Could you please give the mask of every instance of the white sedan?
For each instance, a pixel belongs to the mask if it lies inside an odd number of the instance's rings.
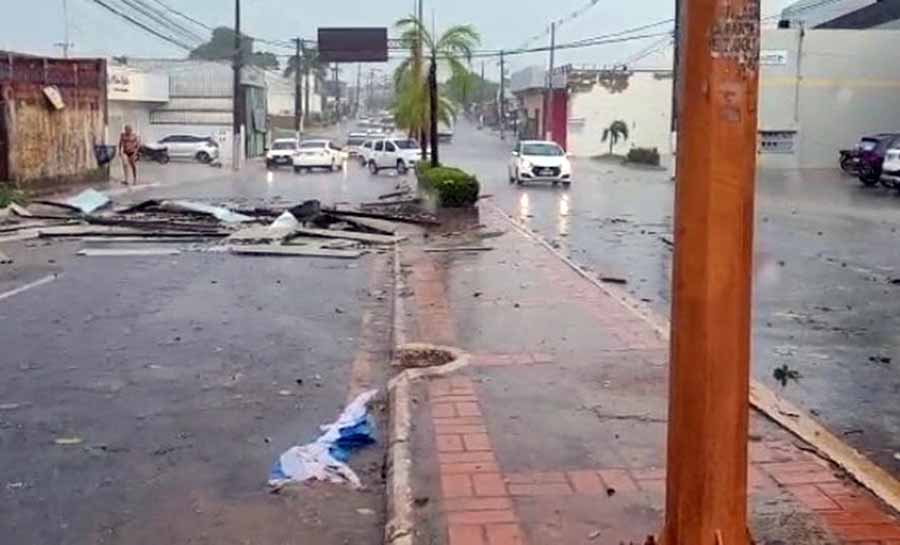
[[[514,149],[508,168],[508,176],[511,183],[521,184],[528,181],[552,182],[554,184],[561,183],[567,188],[572,182],[572,168],[571,163],[565,151],[556,142],[546,141],[520,141]]]
[[[298,173],[305,170],[309,171],[315,168],[327,169],[334,171],[342,169],[346,159],[345,153],[339,147],[335,145],[329,140],[304,140],[300,145],[298,149],[293,156],[293,170]]]

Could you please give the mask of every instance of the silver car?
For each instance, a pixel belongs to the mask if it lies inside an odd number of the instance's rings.
[[[219,158],[219,148],[217,143],[214,138],[207,136],[183,135],[170,135],[159,140],[158,145],[166,148],[169,156],[173,158],[187,158],[194,159],[202,163],[209,163]]]

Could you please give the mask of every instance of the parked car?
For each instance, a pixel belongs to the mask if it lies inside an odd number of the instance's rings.
[[[556,142],[546,141],[520,141],[514,149],[508,168],[508,176],[511,183],[521,184],[527,181],[536,181],[551,182],[555,185],[561,183],[567,187],[572,183],[572,166],[566,153]]]
[[[454,135],[454,127],[440,122],[438,129],[438,138],[439,142],[449,143],[453,141]]]
[[[415,140],[407,138],[385,138],[372,140],[372,150],[369,155],[368,166],[371,172],[375,174],[384,169],[396,169],[398,173],[405,174],[409,169],[414,168],[416,163],[421,159],[421,148]]]
[[[858,176],[861,182],[867,186],[873,186],[879,183],[881,179],[883,163],[888,149],[895,147],[900,147],[900,134],[894,133],[882,134],[863,138],[860,145],[859,156]]]
[[[882,166],[881,182],[896,189],[900,189],[900,147],[893,147],[887,150]],[[893,145],[898,146],[896,140]]]
[[[351,132],[348,136],[346,144],[346,147],[349,157],[357,157],[361,155],[361,148],[362,146],[368,138],[367,134],[363,132]]]
[[[374,140],[370,139],[366,139],[360,147],[359,152],[359,157],[361,164],[363,167],[367,166],[371,157],[372,149],[373,151]]]
[[[168,155],[173,158],[189,158],[194,159],[202,163],[209,163],[219,158],[219,148],[218,144],[213,137],[206,136],[186,135],[177,134],[166,136],[157,142],[158,145],[166,148]]]
[[[345,156],[343,151],[329,140],[320,139],[322,140],[306,140],[300,143],[299,149],[293,155],[293,170],[298,173],[304,170],[309,171],[315,168],[322,168],[334,171],[342,169],[344,164]]]
[[[295,139],[278,139],[273,142],[271,147],[266,154],[266,164],[267,168],[276,168],[283,165],[289,166],[293,164],[293,156],[299,149],[299,142]]]

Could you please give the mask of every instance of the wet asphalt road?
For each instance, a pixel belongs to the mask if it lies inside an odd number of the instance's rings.
[[[316,438],[319,425],[333,421],[347,401],[361,342],[364,307],[373,311],[377,342],[368,346],[374,364],[361,372],[376,385],[383,384],[389,347],[390,256],[367,256],[357,261],[241,257],[207,253],[187,253],[171,257],[105,258],[75,257],[83,242],[29,241],[2,245],[17,262],[0,270],[0,293],[54,273],[58,279],[0,301],[0,453],[0,530],[4,542],[20,544],[302,544],[381,543],[383,534],[383,440],[351,461],[367,490],[320,484],[272,495],[265,484],[275,456],[290,447]],[[255,205],[263,201],[354,200],[392,190],[397,181],[390,176],[370,177],[365,171],[297,176],[285,170],[270,177],[258,162],[236,177],[207,167],[174,164],[144,169],[149,179],[183,183],[115,196],[119,203],[155,196],[221,199]],[[79,445],[58,445],[56,439],[78,439]],[[384,430],[383,404],[375,412]]]
[[[813,413],[835,433],[895,475],[900,476],[900,349],[898,306],[900,287],[889,282],[900,277],[900,197],[886,190],[868,189],[836,170],[807,172],[761,171],[758,177],[753,365],[755,377]],[[668,316],[671,250],[659,237],[671,235],[674,191],[668,172],[624,167],[617,163],[575,160],[575,180],[570,190],[544,185],[514,186],[506,178],[506,164],[513,141],[501,142],[496,134],[460,125],[456,142],[444,149],[445,162],[458,163],[478,173],[485,193],[492,194],[500,207],[598,275],[628,279],[627,291]],[[783,365],[799,371],[802,378],[784,387],[772,377],[774,369]]]

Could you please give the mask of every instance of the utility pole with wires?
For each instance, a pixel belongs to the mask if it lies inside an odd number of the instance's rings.
[[[64,30],[64,41],[55,43],[53,46],[60,47],[64,58],[69,59],[69,49],[74,45],[70,40],[68,9],[68,0],[62,0],[62,6]]]
[[[359,113],[360,105],[361,83],[362,69],[362,65],[358,64],[357,76],[356,81],[355,101],[354,110],[354,116],[358,117]]]
[[[500,137],[502,141],[505,141],[506,111],[505,86],[505,64],[504,51],[500,50],[500,75],[499,104],[500,126]]]
[[[551,117],[551,111],[553,104],[553,73],[555,66],[556,28],[556,22],[551,22],[550,34],[549,67],[547,79],[547,87],[545,93],[543,123],[543,134],[545,139],[549,139],[549,124]]]
[[[753,241],[757,124],[759,23],[759,0],[681,0],[679,29],[680,71],[677,87],[679,140],[676,173],[674,219],[675,245],[673,262],[665,524],[660,541],[668,545],[749,545],[751,541],[747,525],[747,488]]]
[[[296,138],[299,141],[301,137],[303,112],[302,77],[302,73],[301,62],[302,64],[301,49],[302,39],[298,37],[294,39],[295,45],[295,55],[293,59],[294,63],[294,127]]]
[[[243,153],[243,122],[244,118],[243,97],[241,81],[241,76],[243,60],[242,55],[241,24],[241,7],[240,0],[235,0],[235,33],[233,65],[234,76],[233,87],[233,122],[232,147],[233,151],[232,166],[233,170],[238,171],[241,166],[241,161]]]
[[[340,91],[339,68],[338,63],[334,63],[333,70],[333,77],[335,105],[335,123],[339,125],[341,116],[340,109],[341,92]]]

